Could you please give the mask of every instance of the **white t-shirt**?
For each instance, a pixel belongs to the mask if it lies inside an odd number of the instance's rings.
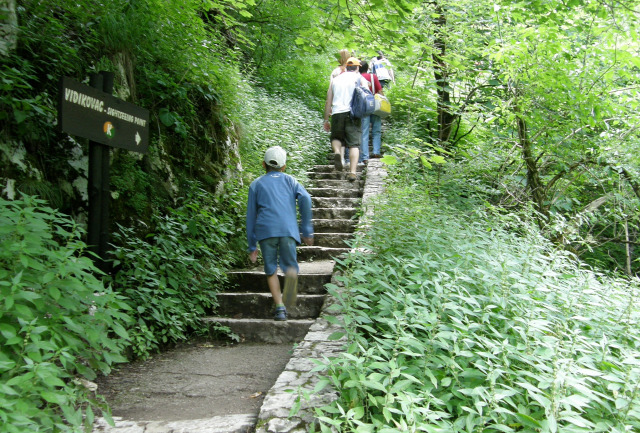
[[[331,79],[332,79],[339,75],[343,72],[343,67],[339,66],[332,71],[331,75]]]
[[[331,113],[336,114],[350,111],[350,107],[351,101],[357,80],[360,80],[362,86],[368,86],[368,82],[357,72],[353,71],[346,71],[335,77],[331,82],[333,96]]]
[[[391,69],[391,64],[386,58],[378,59],[376,58],[372,65],[371,69],[377,76],[379,80],[392,80],[391,76],[387,68]]]

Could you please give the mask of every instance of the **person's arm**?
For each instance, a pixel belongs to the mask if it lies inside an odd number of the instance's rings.
[[[324,118],[323,127],[326,132],[331,132],[331,127],[329,122],[329,118],[331,114],[332,103],[333,99],[332,82],[331,82],[327,91],[327,93],[324,111]]]
[[[300,229],[303,242],[308,245],[313,245],[313,240],[314,234],[312,222],[312,201],[310,195],[302,185],[298,183],[297,186],[297,200],[301,218]]]
[[[246,216],[246,227],[247,235],[248,251],[250,254],[250,259],[254,262],[257,257],[257,242],[254,230],[255,230],[255,226],[257,214],[255,191],[254,189],[250,187],[248,197]]]

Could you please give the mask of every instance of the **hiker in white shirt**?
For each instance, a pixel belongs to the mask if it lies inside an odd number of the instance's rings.
[[[324,130],[330,133],[331,146],[334,153],[334,162],[336,170],[342,170],[344,166],[343,158],[345,147],[349,148],[349,159],[350,171],[347,177],[351,182],[357,179],[356,171],[359,157],[359,149],[361,141],[361,120],[350,117],[351,101],[357,81],[360,80],[361,86],[369,86],[358,71],[360,60],[352,57],[346,62],[346,71],[332,79],[327,94],[324,113]],[[328,121],[331,116],[331,122]]]
[[[392,66],[388,59],[385,58],[382,51],[378,51],[378,56],[371,60],[371,72],[376,75],[382,86],[384,88],[388,87],[391,82],[395,83],[394,72],[393,74]]]

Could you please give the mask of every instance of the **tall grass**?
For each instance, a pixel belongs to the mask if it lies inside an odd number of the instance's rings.
[[[241,145],[240,150],[244,167],[252,176],[260,175],[264,172],[261,164],[266,149],[272,146],[279,145],[287,151],[287,172],[302,180],[306,180],[306,173],[311,166],[321,163],[326,163],[326,154],[330,152],[329,135],[322,130],[322,112],[314,109],[304,100],[278,91],[266,91],[260,88],[255,88],[247,94],[240,115],[243,127]]]
[[[365,252],[353,253],[344,263],[344,288],[330,287],[341,300],[349,343],[345,355],[328,363],[326,383],[332,383],[340,392],[340,400],[318,412],[322,430],[356,431],[497,432],[625,432],[640,429],[640,350],[639,309],[636,301],[640,291],[639,282],[609,277],[580,265],[571,255],[553,248],[528,222],[512,220],[508,230],[494,216],[471,207],[465,212],[434,201],[414,190],[393,189],[385,205],[380,205],[359,245]]]

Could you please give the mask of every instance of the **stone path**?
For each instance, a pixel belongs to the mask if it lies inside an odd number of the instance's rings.
[[[336,300],[326,294],[324,285],[333,279],[334,258],[351,250],[346,243],[356,228],[356,208],[362,204],[365,218],[371,211],[367,201],[382,190],[385,173],[379,160],[371,160],[366,172],[366,183],[361,173],[358,181],[351,183],[344,179],[345,173],[335,173],[332,166],[316,166],[309,175],[315,185],[309,189],[314,201],[314,228],[316,232],[314,247],[300,246],[298,254],[300,265],[298,308],[291,310],[288,322],[276,322],[271,319],[271,300],[261,268],[233,271],[230,275],[237,288],[220,296],[221,307],[217,316],[204,319],[209,324],[219,323],[229,327],[241,338],[242,344],[226,348],[202,342],[156,357],[150,362],[128,366],[128,374],[110,376],[100,391],[109,391],[107,398],[113,410],[116,427],[108,426],[102,418],[97,421],[94,432],[127,433],[162,433],[303,432],[314,420],[312,408],[328,403],[337,396],[329,386],[309,400],[302,399],[300,410],[293,417],[289,416],[299,394],[312,392],[319,375],[311,371],[317,366],[312,360],[337,355],[343,350],[344,341],[330,341],[328,337],[341,329],[327,321],[326,316],[335,314],[330,307]]]

